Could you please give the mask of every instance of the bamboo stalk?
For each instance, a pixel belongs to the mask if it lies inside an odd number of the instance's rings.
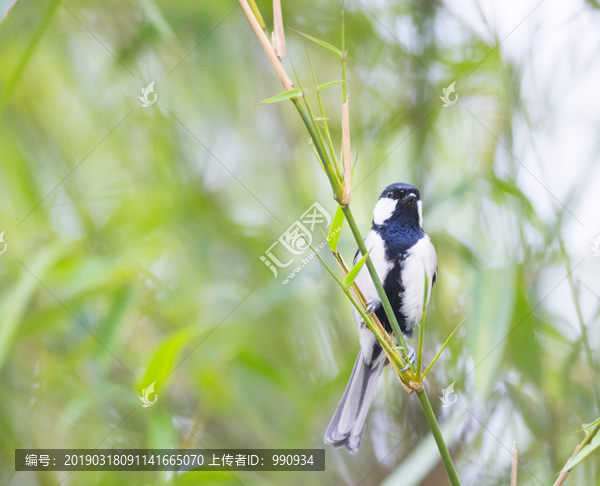
[[[256,4],[255,0],[247,0],[253,12],[256,17],[259,24],[265,33],[265,34],[269,35],[266,29],[266,25],[258,8]]]
[[[352,189],[351,145],[350,138],[350,133],[349,110],[348,100],[345,100],[342,106],[342,154],[344,165],[344,180],[345,184],[344,189],[344,194],[341,203],[342,206],[347,206],[350,204]]]
[[[400,382],[409,395],[415,391],[408,386],[411,381],[405,372],[401,373],[397,365],[401,365],[403,369],[406,365],[394,347],[392,339],[388,332],[385,329],[375,313],[374,313],[369,316],[372,320],[374,324],[379,330],[382,336],[385,340],[385,343],[380,342],[385,353]],[[340,254],[336,250],[333,255],[339,267],[344,275],[348,274],[349,270]],[[366,307],[367,300],[360,288],[354,281],[353,283],[353,289],[358,300]]]
[[[286,47],[284,29],[282,14],[281,1],[279,0],[273,0],[273,12],[274,20],[273,41],[273,45],[277,55],[280,58],[285,57],[286,53]]]
[[[344,5],[346,1],[342,0],[342,29],[341,50],[343,54],[341,59],[342,79],[344,81],[343,86],[343,102],[347,101],[346,71],[346,61],[347,57],[345,37],[345,14]]]
[[[247,0],[238,0],[251,26],[259,40],[278,77],[284,88],[287,91],[294,89],[294,85],[284,68],[273,46],[265,33],[262,29]]]
[[[450,481],[453,486],[460,486],[460,482],[450,455],[443,438],[442,434],[427,396],[425,390],[417,391],[417,395],[420,401],[427,420],[437,445],[445,467],[449,477]]]
[[[565,465],[556,481],[553,486],[561,486],[565,481],[570,472],[569,465],[581,448],[581,445],[578,445],[575,450],[574,452]]]
[[[579,451],[590,443],[595,436],[600,430],[600,421],[597,423],[595,422],[589,426],[596,424],[594,428],[587,435],[584,439],[576,448],[573,454],[567,462],[557,480],[554,484],[554,486],[559,486],[563,484],[567,477],[570,471],[569,465],[575,457]]]
[[[410,372],[415,373],[408,357],[408,348],[386,293],[380,280],[370,256],[366,259],[366,264],[383,306],[387,317],[398,340],[405,360],[409,366]],[[349,207],[342,207],[346,218],[362,255],[366,254],[367,250],[362,237],[354,219],[351,211]]]
[[[291,99],[300,115],[313,141],[316,150],[322,162],[322,165],[333,189],[334,193],[334,198],[339,202],[343,196],[343,189],[333,170],[325,148],[309,115],[307,114],[297,98],[293,98]]]
[[[419,343],[417,353],[417,363],[416,365],[417,381],[422,381],[422,353],[424,341],[425,318],[426,312],[426,307],[428,302],[429,290],[429,286],[428,277],[424,267],[423,269],[424,273],[424,293],[422,307],[422,311],[420,323]]]

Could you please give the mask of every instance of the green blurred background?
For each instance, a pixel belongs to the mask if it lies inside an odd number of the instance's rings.
[[[0,228],[7,246],[0,260],[0,485],[98,484],[389,485],[442,485],[449,484],[417,399],[406,394],[388,369],[381,380],[360,452],[355,456],[323,446],[322,437],[342,393],[359,347],[350,307],[323,268],[314,260],[284,286],[258,258],[316,201],[332,214],[336,209],[327,180],[312,155],[304,128],[291,102],[256,106],[282,89],[237,2],[19,0],[0,23]],[[366,234],[376,199],[385,185],[399,180],[417,185],[423,194],[425,227],[438,251],[439,274],[427,319],[427,363],[459,321],[473,311],[428,378],[427,390],[464,485],[509,485],[512,442],[519,446],[519,485],[551,485],[584,433],[571,434],[599,417],[600,261],[589,246],[600,235],[599,100],[597,93],[600,12],[596,1],[541,2],[346,0],[346,15],[353,156],[358,151],[352,206],[360,228]],[[143,472],[14,472],[15,448],[202,448],[326,448],[326,472],[155,473]],[[341,2],[283,2],[285,25],[340,46]],[[287,29],[287,70],[292,60],[316,110],[303,38]],[[339,61],[313,43],[308,47],[320,84],[340,79]],[[573,470],[566,485],[600,485],[598,452]],[[340,85],[322,91],[337,147],[340,139]],[[145,409],[137,396],[155,381],[158,403]],[[441,90],[456,80],[457,104],[442,108]],[[348,262],[356,246],[345,227],[339,245]],[[438,397],[454,381],[457,401],[445,409]],[[141,107],[141,90],[154,80],[155,104]],[[256,0],[269,27],[272,23],[270,1]],[[0,1],[1,15],[13,2]]]

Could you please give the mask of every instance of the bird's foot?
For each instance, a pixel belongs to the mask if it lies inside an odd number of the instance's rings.
[[[416,360],[416,354],[413,348],[407,343],[408,353],[408,358],[411,364],[414,364]],[[408,370],[410,367],[408,363],[405,367],[399,370],[400,372]]]
[[[369,316],[375,311],[375,305],[373,301],[374,300],[370,300],[366,302],[366,315]]]

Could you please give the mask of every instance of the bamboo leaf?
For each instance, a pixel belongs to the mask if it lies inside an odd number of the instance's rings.
[[[579,430],[574,432],[574,433],[581,432],[595,426],[599,423],[600,423],[600,418],[589,424],[583,424],[583,428]]]
[[[317,89],[319,90],[335,85],[343,83],[345,83],[345,80],[337,80],[339,81],[335,81],[323,84],[318,86]]]
[[[325,173],[327,173],[327,172],[316,149],[312,140],[312,139],[309,138],[309,144],[319,164]]]
[[[136,384],[136,390],[146,387],[152,383],[156,383],[157,390],[161,389],[162,385],[166,382],[167,378],[176,365],[175,361],[178,356],[186,345],[196,338],[199,333],[199,327],[196,325],[187,327],[176,333],[160,345],[154,354],[147,368],[141,381]]]
[[[302,36],[326,49],[332,53],[336,55],[341,59],[343,55],[339,49],[332,45],[326,42],[313,37],[295,30],[296,29],[290,29]]]
[[[347,290],[351,286],[360,271],[367,259],[369,255],[371,250],[369,250],[356,264],[350,271],[346,276],[343,283]]]
[[[268,99],[261,102],[260,104],[264,104],[273,103],[301,96],[303,96],[302,89],[294,89],[292,90],[286,91]]]
[[[321,257],[318,253],[310,244],[307,240],[303,237],[304,240],[324,267],[325,267],[330,274],[338,284],[341,287],[343,287],[343,283],[339,280],[335,273],[327,264]],[[351,296],[349,296],[348,292],[346,292],[347,298],[348,296],[351,300]]]
[[[589,445],[581,450],[576,456],[574,460],[568,466],[569,470],[573,469],[573,468],[594,451],[600,447],[600,435],[596,435]]]
[[[337,161],[330,133],[328,126],[324,109],[319,89],[318,88],[316,77],[308,49],[308,46],[306,46],[307,56],[312,75],[321,114],[321,118],[323,118],[323,129],[324,129],[329,147],[331,159],[335,168],[337,177],[341,179],[341,175]],[[320,131],[317,126],[317,131],[320,136]],[[313,117],[313,122],[316,121]],[[323,143],[323,140],[320,141]]]
[[[473,312],[473,311],[467,315],[458,325],[454,330],[449,336],[445,342],[440,350],[432,361],[423,374],[423,379],[425,378],[433,366],[436,362],[443,351],[448,344],[450,340],[456,332]]]
[[[419,343],[417,353],[417,363],[416,368],[417,372],[417,376],[419,376],[422,370],[422,353],[424,338],[424,324],[429,293],[429,282],[427,273],[424,266],[423,268],[424,276],[424,290],[422,306],[422,313],[420,323],[420,332]]]
[[[328,244],[332,252],[336,252],[342,225],[345,218],[342,208],[339,204],[330,227]],[[331,236],[333,232],[335,234],[332,236]]]

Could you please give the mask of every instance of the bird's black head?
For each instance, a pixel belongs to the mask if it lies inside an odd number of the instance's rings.
[[[373,222],[374,226],[382,226],[391,223],[420,227],[422,223],[422,205],[420,197],[420,191],[415,187],[409,184],[401,183],[394,183],[385,188],[380,197],[375,207],[373,214]]]

